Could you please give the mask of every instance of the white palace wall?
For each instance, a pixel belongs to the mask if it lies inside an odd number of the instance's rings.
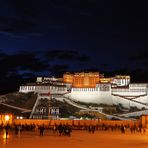
[[[60,93],[65,93],[67,90],[67,88],[65,87],[58,86],[60,87],[56,86],[52,86],[46,85],[47,86],[41,85],[37,86],[39,85],[35,86],[29,86],[25,85],[27,86],[20,86],[19,91],[19,92],[23,93],[36,92],[44,92],[57,93],[57,94]]]

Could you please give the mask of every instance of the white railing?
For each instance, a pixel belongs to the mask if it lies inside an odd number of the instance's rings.
[[[112,92],[146,92],[146,89],[112,89]]]
[[[134,84],[129,84],[130,87],[144,87],[148,86],[148,83],[134,83],[136,84],[132,83]]]

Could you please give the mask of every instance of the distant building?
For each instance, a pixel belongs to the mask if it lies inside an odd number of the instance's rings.
[[[66,99],[76,101],[78,102],[91,103],[109,105],[119,105],[126,108],[135,107],[139,108],[140,109],[144,108],[148,109],[148,83],[131,83],[130,80],[130,76],[126,75],[117,75],[113,77],[104,77],[104,74],[100,74],[99,72],[92,72],[84,73],[86,72],[83,72],[79,73],[65,73],[62,78],[48,77],[37,77],[37,79],[36,83],[32,83],[20,86],[19,92],[24,93],[32,92],[39,93],[45,93],[50,92],[50,96],[60,101],[64,101]],[[39,112],[44,110],[42,107]],[[53,110],[52,109],[48,112],[52,112]]]

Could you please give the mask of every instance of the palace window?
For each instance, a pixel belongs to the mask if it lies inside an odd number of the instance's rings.
[[[100,85],[100,91],[109,91],[109,86],[107,85]]]

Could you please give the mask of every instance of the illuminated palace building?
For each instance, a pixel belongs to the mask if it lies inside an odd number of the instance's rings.
[[[50,94],[49,101],[52,97],[60,101],[67,101],[67,102],[72,104],[77,102],[77,104],[81,102],[87,103],[91,103],[109,105],[119,105],[119,104],[126,108],[135,107],[139,108],[140,109],[144,108],[147,109],[148,107],[148,83],[130,83],[130,76],[124,75],[117,75],[113,77],[106,78],[103,74],[101,74],[98,72],[90,72],[86,73],[83,72],[79,73],[73,73],[75,74],[67,73],[63,74],[63,78],[45,77],[37,77],[37,81],[34,83],[32,83],[20,86],[19,92],[23,93],[32,92],[36,92],[38,93],[38,97],[41,98],[39,93],[46,93]],[[33,115],[35,111],[35,108],[32,114]]]

